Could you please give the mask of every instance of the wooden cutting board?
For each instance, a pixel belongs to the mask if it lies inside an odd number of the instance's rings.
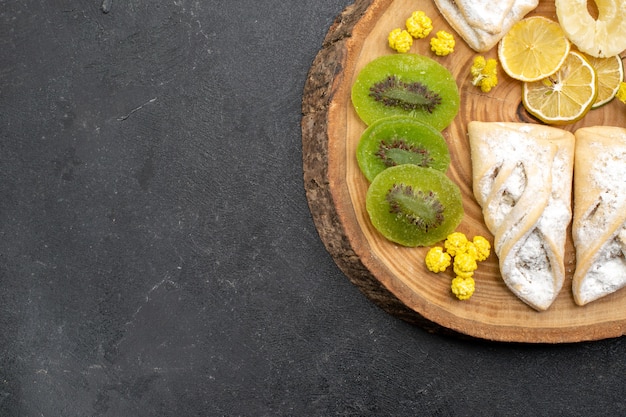
[[[387,241],[373,228],[365,210],[365,199],[368,183],[359,170],[355,156],[356,146],[365,127],[352,108],[350,92],[354,79],[363,66],[378,56],[395,53],[387,47],[387,35],[394,28],[403,27],[407,17],[415,10],[423,10],[433,19],[434,31],[442,29],[455,34],[431,1],[399,0],[358,0],[335,19],[311,67],[304,91],[302,107],[303,166],[306,194],[316,227],[327,249],[343,272],[370,299],[391,314],[429,330],[497,341],[540,343],[557,343],[587,341],[621,336],[626,333],[626,289],[582,307],[576,305],[571,294],[571,279],[575,265],[575,254],[570,236],[566,248],[566,281],[560,294],[548,311],[537,312],[515,297],[502,282],[495,253],[475,272],[476,292],[469,301],[459,301],[449,292],[452,273],[434,274],[427,271],[424,265],[425,248],[405,248]],[[471,163],[466,128],[470,120],[538,123],[525,112],[520,100],[521,84],[499,71],[500,84],[487,95],[471,85],[469,71],[476,53],[458,36],[455,52],[445,57],[436,57],[429,49],[428,40],[432,36],[415,41],[411,52],[423,54],[437,60],[455,75],[461,96],[461,110],[452,124],[443,132],[450,149],[452,160],[448,175],[462,190],[465,215],[458,229],[469,236],[482,235],[494,241],[485,225],[481,210],[472,194]],[[603,125],[626,126],[626,106],[615,100],[606,106],[590,112],[581,121],[561,128],[573,131],[582,126]],[[541,1],[539,7],[529,15],[543,15],[557,20],[553,1]],[[494,49],[482,55],[498,58]]]

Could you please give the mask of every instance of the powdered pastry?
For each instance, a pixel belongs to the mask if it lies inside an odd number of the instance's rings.
[[[574,135],[564,130],[544,125],[519,123],[480,122],[474,121],[468,124],[473,174],[473,189],[474,195],[482,209],[486,225],[494,236],[494,249],[499,259],[500,271],[503,279],[508,288],[523,301],[536,310],[545,310],[552,304],[562,287],[565,275],[564,259],[566,232],[572,216],[571,205],[571,194],[574,154]]]
[[[499,41],[511,28],[515,24],[538,5],[538,0],[529,0],[499,1],[491,2],[480,0],[462,0],[457,3],[453,0],[434,0],[437,7],[444,17],[452,27],[465,41],[472,49],[478,52],[485,52],[494,47]],[[501,22],[498,29],[496,22]]]
[[[487,32],[492,34],[496,34],[502,31],[504,20],[513,7],[514,0],[501,0],[497,1],[489,0],[453,0],[464,17],[466,22],[473,27]]]
[[[621,127],[597,126],[578,129],[575,133],[576,141],[574,203],[574,218],[572,226],[573,239],[576,250],[577,265],[572,284],[573,295],[577,304],[583,305],[612,293],[626,285],[626,129]]]

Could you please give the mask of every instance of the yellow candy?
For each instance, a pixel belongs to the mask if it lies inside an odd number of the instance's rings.
[[[388,37],[388,42],[390,47],[395,50],[401,53],[404,53],[409,51],[413,43],[413,38],[408,31],[398,28],[391,31]]]
[[[475,291],[475,282],[473,278],[456,277],[452,281],[451,286],[451,290],[454,295],[460,300],[467,300],[472,296]]]
[[[457,254],[454,259],[454,264],[453,268],[456,275],[461,277],[466,278],[472,277],[474,272],[477,268],[477,263],[475,258],[469,253],[465,252],[466,253]]]
[[[460,253],[464,253],[468,250],[469,242],[467,238],[463,233],[459,232],[454,232],[448,236],[444,244],[447,251],[451,256],[455,256]]]
[[[429,35],[433,28],[432,21],[423,11],[415,11],[406,21],[406,26],[408,31],[414,38],[418,39],[423,38]]]
[[[430,249],[427,254],[425,260],[426,265],[429,270],[436,273],[440,272],[444,272],[451,263],[451,257],[448,253],[444,252],[442,247],[438,246]]]

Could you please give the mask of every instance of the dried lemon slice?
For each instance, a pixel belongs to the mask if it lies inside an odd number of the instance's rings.
[[[592,107],[594,109],[608,103],[614,98],[618,91],[621,83],[624,79],[624,69],[621,57],[617,55],[607,58],[599,58],[585,55],[588,60],[596,72],[598,79],[598,95]]]
[[[565,124],[579,120],[589,111],[597,96],[598,87],[596,74],[594,69],[587,59],[579,52],[571,51],[560,69],[554,74],[539,81],[523,83],[522,94],[522,100],[527,111],[545,123],[550,124]]]
[[[510,77],[523,81],[536,81],[554,74],[564,62],[571,48],[569,41],[558,23],[550,19],[540,16],[533,16],[522,20],[515,24],[507,34],[501,39],[498,49],[498,55],[503,69]]]

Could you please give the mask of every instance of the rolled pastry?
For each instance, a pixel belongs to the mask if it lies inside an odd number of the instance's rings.
[[[626,285],[626,133],[626,128],[605,126],[579,128],[575,133],[576,143],[574,190],[574,217],[572,227],[573,241],[575,246],[577,262],[572,284],[573,294],[576,304],[583,305],[614,292]]]
[[[492,49],[510,29],[516,23],[537,7],[539,0],[521,0],[494,2],[486,8],[477,7],[481,2],[476,3],[470,11],[471,0],[465,0],[459,5],[453,0],[434,0],[437,7],[450,26],[463,38],[470,48],[478,52],[484,52]],[[490,17],[481,21],[499,22],[496,26],[477,23],[484,16]],[[483,0],[482,4],[489,3]]]
[[[475,28],[494,34],[501,32],[504,21],[511,10],[515,0],[501,0],[497,1],[489,0],[453,0],[456,5],[468,24]]]
[[[494,236],[494,250],[498,257],[502,278],[509,289],[524,302],[538,311],[546,310],[553,302],[562,288],[565,275],[564,257],[567,228],[572,217],[571,202],[571,192],[574,156],[574,135],[562,129],[537,124],[515,123],[481,122],[473,121],[468,124],[473,176],[473,189],[474,195],[482,209],[486,225]]]

